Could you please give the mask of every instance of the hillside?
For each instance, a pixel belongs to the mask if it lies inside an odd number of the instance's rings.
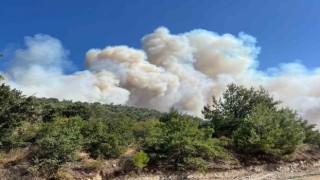
[[[215,173],[227,174],[233,171],[246,171],[243,176],[251,172],[258,171],[264,173],[272,166],[271,171],[275,171],[281,167],[296,163],[300,169],[314,167],[320,158],[320,133],[314,127],[292,110],[278,106],[282,102],[276,101],[264,88],[256,89],[230,84],[222,99],[213,99],[213,105],[204,107],[203,112],[206,120],[182,114],[173,109],[166,113],[161,113],[154,110],[137,108],[119,105],[76,102],[23,96],[21,92],[11,88],[3,83],[0,88],[0,140],[1,144],[0,171],[2,179],[72,179],[101,178],[105,179],[114,178],[145,177],[169,175],[179,179],[182,174],[194,174],[189,177],[205,177],[196,173],[212,174],[211,178],[215,177]]]
[[[48,116],[53,116],[54,113],[60,113],[55,116],[61,116],[68,117],[79,116],[84,119],[108,119],[124,117],[133,119],[139,121],[144,121],[150,119],[157,119],[161,117],[161,113],[155,110],[144,108],[139,108],[121,105],[107,104],[96,103],[76,102],[66,100],[60,101],[54,98],[35,98],[36,102],[42,106],[45,111],[52,113]]]

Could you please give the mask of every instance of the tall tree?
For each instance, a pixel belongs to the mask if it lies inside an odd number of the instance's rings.
[[[264,89],[261,87],[257,91],[253,88],[248,89],[243,86],[239,86],[235,84],[229,84],[227,89],[222,98],[218,100],[213,96],[213,103],[212,107],[208,106],[204,108],[203,113],[205,116],[205,118],[210,120],[215,131],[215,136],[222,136],[231,137],[233,133],[237,130],[243,121],[245,117],[249,115],[258,104],[262,104],[270,108],[275,108],[280,102],[274,100],[272,96]]]

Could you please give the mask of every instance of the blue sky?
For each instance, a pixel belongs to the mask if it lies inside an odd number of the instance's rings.
[[[140,38],[151,32],[159,26],[165,26],[173,33],[181,33],[200,28],[216,32],[220,34],[229,33],[236,35],[240,32],[244,32],[257,38],[258,44],[262,49],[258,59],[260,63],[260,69],[265,69],[286,62],[299,61],[310,69],[320,66],[320,1],[316,0],[203,0],[125,0],[49,0],[0,0],[0,49],[8,53],[3,62],[10,58],[10,51],[23,46],[23,37],[32,36],[38,33],[48,34],[59,39],[70,52],[69,59],[73,61],[79,69],[83,69],[84,54],[91,48],[102,48],[108,45],[126,45],[137,48],[141,47]]]

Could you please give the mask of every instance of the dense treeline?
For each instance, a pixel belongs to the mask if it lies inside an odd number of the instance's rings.
[[[107,159],[120,157],[129,149],[136,149],[134,156],[123,164],[127,169],[160,168],[164,170],[207,170],[218,160],[230,159],[235,158],[234,153],[243,154],[259,157],[268,157],[274,159],[281,159],[290,157],[297,149],[301,145],[305,143],[320,146],[320,132],[314,129],[315,125],[309,124],[289,108],[283,108],[279,106],[281,102],[277,101],[263,88],[257,89],[230,84],[220,100],[213,97],[213,105],[204,107],[203,113],[206,120],[201,119],[179,113],[173,109],[167,113],[160,113],[154,110],[136,108],[118,105],[106,105],[98,103],[84,103],[22,96],[21,92],[2,84],[0,88],[0,135],[1,157],[5,157],[11,151],[27,147],[32,158],[28,158],[29,166],[25,172],[53,176],[65,163],[79,161],[79,153],[84,152],[94,159]]]

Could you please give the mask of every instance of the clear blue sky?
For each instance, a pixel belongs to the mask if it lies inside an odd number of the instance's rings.
[[[70,58],[81,70],[85,52],[91,48],[102,48],[108,45],[119,45],[123,44],[137,48],[141,47],[140,40],[142,36],[152,32],[156,27],[165,26],[173,33],[180,33],[200,28],[219,33],[226,33],[237,34],[242,31],[257,38],[258,46],[263,48],[258,58],[260,62],[260,70],[275,66],[280,63],[299,60],[309,68],[320,66],[320,0],[314,0],[186,0],[58,0],[0,0],[0,49],[5,49],[9,51],[18,47],[23,47],[23,36],[32,36],[38,33],[48,34],[59,39],[70,52]]]

